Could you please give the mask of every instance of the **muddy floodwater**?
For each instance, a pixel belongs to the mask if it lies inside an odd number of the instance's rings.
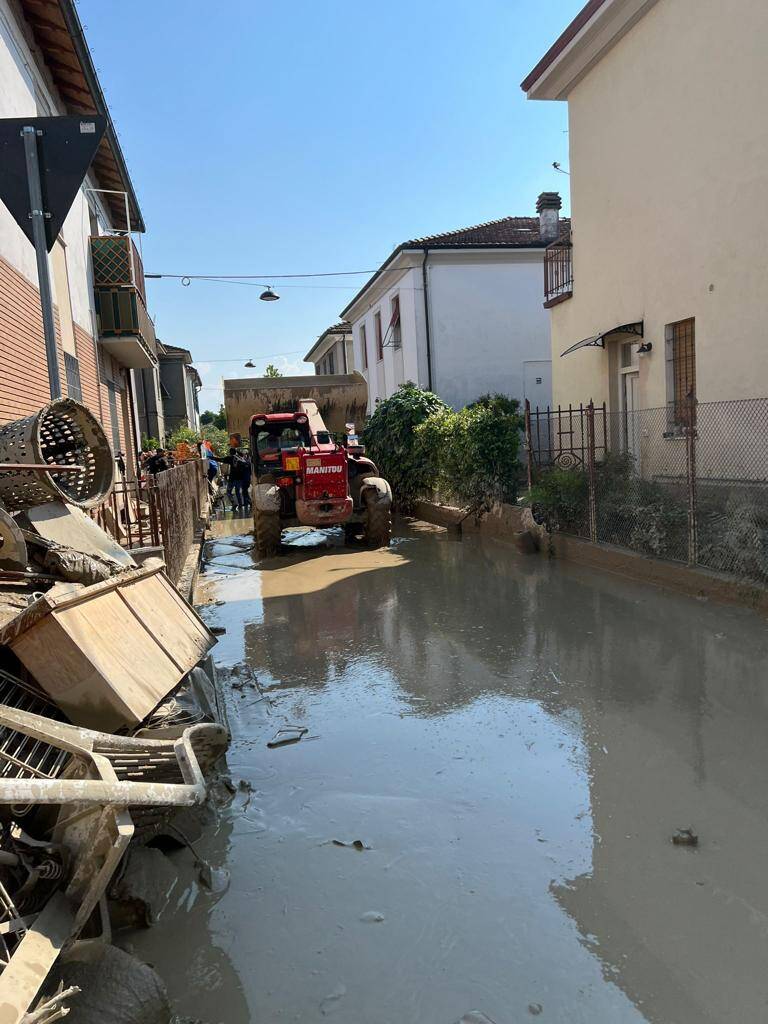
[[[696,601],[516,552],[500,541],[451,535],[419,524],[401,525],[389,551],[344,548],[336,535],[298,535],[293,552],[258,565],[243,521],[218,524],[198,594],[206,621],[226,628],[215,653],[221,666],[250,666],[268,699],[224,674],[233,738],[228,767],[240,789],[198,845],[202,855],[231,874],[229,888],[215,895],[189,886],[153,928],[130,935],[134,949],[162,972],[180,1014],[214,1024],[333,1020],[342,1024],[452,1024],[474,1009],[500,1024],[519,1022],[717,1024],[768,1020],[768,693],[766,624],[749,611]],[[300,742],[271,749],[266,744],[286,725],[307,728]],[[677,828],[698,834],[698,846],[672,844]]]

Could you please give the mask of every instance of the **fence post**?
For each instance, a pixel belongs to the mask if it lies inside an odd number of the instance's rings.
[[[531,424],[531,411],[530,402],[526,397],[524,411],[525,433],[527,453],[527,478],[528,490],[531,491],[533,480],[533,448]]]
[[[592,542],[597,542],[596,480],[595,463],[595,438],[594,405],[591,399],[586,409],[587,445],[588,502],[589,518],[589,535]]]
[[[688,536],[688,564],[692,566],[696,565],[698,560],[697,541],[697,494],[696,471],[696,399],[691,396],[687,401],[685,434],[686,442],[687,512]]]

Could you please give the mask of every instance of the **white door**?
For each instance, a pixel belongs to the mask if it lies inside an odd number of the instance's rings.
[[[621,444],[623,449],[633,456],[636,465],[639,469],[640,448],[639,443],[639,373],[636,341],[622,343],[619,371],[619,396],[621,427]]]

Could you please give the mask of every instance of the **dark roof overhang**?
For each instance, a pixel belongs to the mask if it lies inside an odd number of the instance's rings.
[[[626,334],[639,337],[643,337],[643,322],[640,321],[615,327],[584,339],[571,346],[561,353],[561,358],[579,349],[587,347],[600,347],[604,348],[606,339],[610,339],[614,335],[622,335]]]
[[[91,166],[91,170],[102,189],[127,193],[132,231],[145,232],[145,225],[111,117],[106,103],[73,0],[19,0],[19,6],[56,87],[69,114],[101,114],[106,118],[107,128]],[[125,203],[121,195],[104,195],[103,200],[109,211],[113,226],[119,230],[127,230]]]

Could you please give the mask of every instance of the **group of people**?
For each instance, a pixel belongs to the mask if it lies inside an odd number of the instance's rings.
[[[227,456],[218,456],[209,440],[203,438],[199,443],[200,455],[207,460],[207,472],[209,481],[213,483],[219,478],[222,464],[229,467],[226,479],[226,497],[233,511],[250,509],[251,463],[249,453],[242,445],[242,438],[238,433],[229,436],[229,448]],[[141,466],[144,473],[154,476],[172,467],[178,460],[169,449],[157,448],[141,453]],[[195,446],[182,445],[190,452],[186,457],[196,457]],[[187,461],[183,455],[180,461]]]
[[[242,448],[242,438],[238,433],[229,436],[229,454],[221,458],[215,453],[210,441],[202,441],[201,454],[208,460],[208,476],[211,483],[218,478],[221,464],[229,466],[226,489],[226,495],[233,511],[250,509],[251,505],[250,491],[251,477],[251,462],[248,452]]]

